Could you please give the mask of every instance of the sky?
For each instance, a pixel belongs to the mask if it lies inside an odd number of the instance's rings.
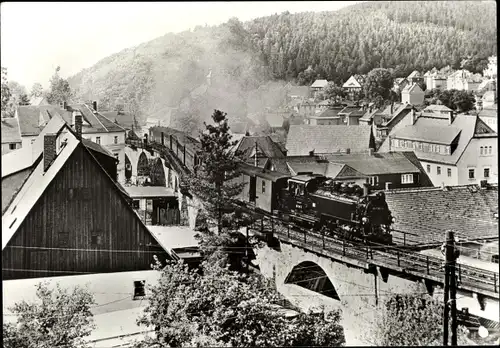
[[[61,67],[60,75],[65,78],[73,75],[112,54],[148,41],[172,32],[179,32],[191,29],[198,25],[217,25],[225,22],[232,17],[236,17],[243,21],[287,11],[292,13],[310,11],[333,11],[363,1],[256,1],[240,2],[225,2],[82,2],[78,3],[24,2],[2,2],[0,7],[1,39],[1,66],[7,68],[8,80],[14,80],[25,86],[29,91],[34,82],[39,82],[46,88],[57,66]]]

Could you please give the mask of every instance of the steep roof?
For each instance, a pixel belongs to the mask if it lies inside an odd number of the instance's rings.
[[[6,211],[2,216],[2,250],[3,250],[34,206],[77,148],[81,146],[85,151],[89,151],[74,134],[67,124],[64,124],[58,135],[59,139],[65,139],[66,145],[62,147],[49,168],[45,172],[44,167],[44,161],[40,161],[36,162],[34,167],[30,174],[23,183],[21,188],[15,196]],[[119,192],[121,197],[125,199],[122,188],[107,173],[101,166],[102,171],[111,182],[114,188]],[[92,159],[98,163],[94,156],[89,152]],[[142,224],[139,218],[137,217],[138,222]],[[42,135],[39,139],[44,137]]]
[[[330,162],[348,165],[348,166],[365,175],[399,174],[410,173],[419,173],[420,169],[415,166],[404,154],[397,152],[392,152],[388,153],[376,153],[372,155],[366,153],[350,154],[328,155],[326,157]]]
[[[236,156],[245,161],[253,155],[255,151],[255,146],[257,146],[258,151],[257,156],[260,157],[259,153],[267,158],[272,157],[286,157],[282,150],[280,146],[272,140],[270,136],[244,136],[239,142],[236,146],[235,150]]]
[[[421,75],[419,71],[415,70],[406,78],[408,79],[421,77]]]
[[[403,93],[423,93],[422,89],[421,89],[417,83],[413,83],[410,85],[411,84],[406,85],[402,92]]]
[[[427,113],[438,112],[436,113],[445,112],[449,112],[453,110],[449,108],[444,105],[441,105],[433,104],[424,108],[423,112],[429,112]]]
[[[458,114],[450,125],[448,119],[443,119],[423,116],[418,117],[414,125],[402,127],[400,130],[395,129],[381,146],[379,152],[387,152],[389,149],[389,138],[394,138],[405,137],[409,140],[417,140],[425,142],[431,142],[449,145],[453,139],[458,139],[457,148],[449,155],[437,153],[426,152],[414,149],[416,156],[421,160],[443,163],[454,165],[456,164],[467,147],[471,138],[475,136],[476,130],[478,127],[484,131],[487,136],[497,136],[479,117],[472,115]]]
[[[325,79],[318,79],[314,81],[314,82],[311,86],[311,88],[323,88],[327,86],[328,85],[328,81]]]
[[[127,112],[107,111],[98,112],[105,117],[114,123],[116,123],[120,126],[126,129],[132,129],[135,125],[134,119],[133,115]]]
[[[362,81],[359,81],[359,75],[353,75],[341,86],[344,88],[359,88],[363,87],[361,85]]]
[[[434,243],[440,245],[447,229],[456,230],[458,238],[471,240],[492,237],[498,237],[498,219],[493,216],[498,212],[498,186],[493,186],[488,189],[479,189],[475,184],[466,186],[452,186],[445,189],[439,188],[398,189],[386,191],[386,198],[389,208],[396,219],[393,229],[411,232],[418,236],[411,237],[414,243],[430,244]]]
[[[48,105],[47,101],[46,100],[43,96],[39,96],[41,97],[33,97],[31,98],[29,103],[33,106]]]
[[[312,151],[317,154],[324,153],[333,153],[346,151],[347,148],[352,152],[359,152],[368,150],[373,144],[372,128],[365,126],[325,125],[291,125],[288,133],[286,146],[289,155],[307,155]]]
[[[16,143],[21,142],[19,123],[17,118],[1,118],[1,144],[8,143]]]

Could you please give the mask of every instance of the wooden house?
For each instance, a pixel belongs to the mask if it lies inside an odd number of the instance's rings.
[[[123,189],[105,169],[95,156],[96,151],[88,148],[81,140],[81,120],[77,118],[75,132],[62,120],[59,128],[41,133],[26,156],[21,158],[2,158],[2,275],[4,279],[30,278],[82,274],[145,270],[149,269],[155,254],[162,260],[169,256],[159,245],[154,237],[133,210]]]

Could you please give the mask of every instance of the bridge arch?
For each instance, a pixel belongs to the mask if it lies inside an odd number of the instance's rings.
[[[322,267],[316,263],[311,261],[303,261],[293,267],[291,271],[285,279],[284,284],[294,284],[334,299],[340,301],[340,298],[335,287]]]
[[[161,186],[165,187],[166,185],[166,177],[163,163],[161,159],[160,158],[156,158],[156,159],[149,160],[152,161],[151,169],[150,173],[151,183],[152,186]]]

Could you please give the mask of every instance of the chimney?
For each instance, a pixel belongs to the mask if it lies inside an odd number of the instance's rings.
[[[368,183],[363,183],[363,196],[368,196],[370,192],[369,185]]]
[[[449,117],[448,118],[450,126],[452,124],[454,119],[453,115],[453,111],[450,111],[449,113]]]
[[[65,100],[63,103],[63,109],[66,110],[67,110],[67,103]]]
[[[386,182],[385,185],[385,190],[389,190],[390,189],[390,185],[393,183],[389,182]]]
[[[310,151],[309,152],[309,156],[312,156],[310,157],[314,156],[314,149]]]
[[[410,119],[411,125],[414,125],[416,121],[417,117],[415,113],[415,110],[412,106],[411,113],[411,117]]]
[[[148,143],[148,134],[144,134],[144,145],[147,145]]]
[[[369,156],[373,156],[374,154],[374,149],[373,148],[369,148],[369,153],[368,151],[369,155]]]
[[[56,157],[57,135],[58,134],[45,134],[44,137],[44,149],[43,153],[44,167],[44,172],[46,172]]]
[[[75,117],[74,125],[77,138],[80,140],[82,139],[82,126],[83,122],[82,115],[80,112],[76,112]]]
[[[391,116],[393,114],[394,110],[394,101],[392,101],[391,104]]]
[[[98,111],[97,108],[97,101],[93,101],[92,103],[94,112],[96,113]]]
[[[164,147],[164,132],[161,132],[161,143]]]

